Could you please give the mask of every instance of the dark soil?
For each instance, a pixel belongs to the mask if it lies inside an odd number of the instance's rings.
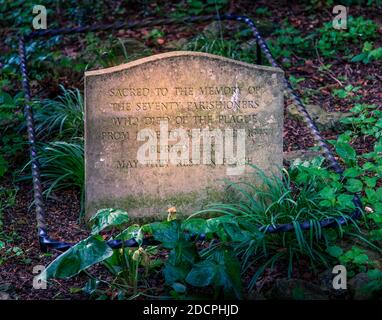
[[[39,290],[33,289],[33,268],[38,265],[46,265],[54,259],[59,253],[54,251],[49,254],[42,254],[38,242],[34,212],[30,208],[32,200],[32,191],[29,186],[21,185],[17,194],[15,207],[4,212],[4,233],[10,235],[15,235],[13,246],[17,246],[22,249],[23,254],[19,256],[5,256],[6,261],[0,266],[1,270],[0,277],[0,291],[6,290],[12,299],[80,299],[84,296],[70,292],[70,288],[83,287],[87,280],[86,277],[79,276],[75,280],[59,281],[53,280],[48,286],[47,290],[41,289]],[[46,212],[47,223],[52,238],[63,240],[69,242],[76,242],[86,237],[89,233],[78,224],[79,210],[79,199],[78,195],[75,191],[69,190],[61,192],[59,196],[54,200],[47,201]]]

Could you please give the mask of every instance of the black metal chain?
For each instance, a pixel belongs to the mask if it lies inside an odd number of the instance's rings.
[[[221,15],[212,15],[188,17],[181,20],[175,18],[155,19],[150,19],[142,21],[122,22],[117,22],[113,24],[103,24],[66,28],[50,29],[34,31],[26,35],[19,36],[19,53],[25,102],[24,111],[26,119],[27,125],[32,171],[34,195],[34,203],[36,210],[36,216],[39,239],[42,252],[51,248],[63,251],[69,248],[72,244],[51,239],[48,234],[45,218],[45,212],[39,165],[37,156],[36,145],[36,137],[34,127],[33,113],[31,105],[31,96],[27,71],[27,59],[25,49],[25,42],[38,37],[65,35],[92,32],[106,31],[163,25],[178,23],[189,23],[202,22],[214,20],[227,20],[244,22],[252,30],[256,43],[257,64],[261,64],[261,52],[264,54],[270,64],[274,67],[281,68],[273,57],[265,41],[260,34],[255,24],[249,17],[232,14],[225,14]],[[284,83],[286,91],[291,97],[298,110],[302,115],[315,140],[322,150],[325,159],[329,162],[329,166],[338,174],[342,174],[343,170],[326,143],[303,104],[300,98],[295,92],[287,78],[285,76]],[[339,219],[329,218],[320,221],[320,226],[324,228],[347,224],[351,221],[359,218],[362,213],[361,209],[362,205],[359,196],[355,194],[353,200],[356,208],[351,216],[347,217],[340,217]],[[275,225],[259,226],[259,230],[266,233],[287,232],[292,231],[296,228],[293,223]],[[117,240],[112,240],[108,241],[109,246],[113,248],[119,248],[123,246],[130,247],[139,246],[135,239],[131,239],[124,242]],[[313,227],[310,221],[304,221],[298,224],[302,230],[307,230]],[[152,239],[148,238],[144,240],[143,245],[156,244]],[[199,239],[205,237],[202,235],[198,235]]]
[[[39,161],[37,157],[36,142],[36,137],[34,123],[33,113],[31,105],[31,98],[30,89],[27,72],[25,45],[24,37],[23,39],[22,35],[19,39],[19,54],[22,77],[22,82],[23,86],[25,103],[24,110],[24,114],[26,119],[31,162],[31,166],[34,194],[34,202],[36,213],[37,226],[40,237],[47,234],[47,229],[45,221],[45,216],[43,196],[40,173]]]

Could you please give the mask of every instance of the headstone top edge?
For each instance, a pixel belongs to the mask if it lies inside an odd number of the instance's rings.
[[[88,77],[102,75],[120,71],[124,70],[140,65],[154,61],[163,60],[168,58],[177,57],[187,56],[202,57],[209,58],[213,60],[219,60],[228,62],[236,64],[245,67],[257,70],[262,70],[280,73],[284,75],[284,71],[281,68],[252,64],[217,55],[202,52],[188,51],[172,51],[170,52],[162,53],[139,59],[123,64],[117,66],[95,70],[85,71],[85,78]]]

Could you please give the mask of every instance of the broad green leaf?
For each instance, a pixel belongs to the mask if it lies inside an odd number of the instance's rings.
[[[124,259],[123,255],[124,253],[122,250],[116,249],[114,251],[113,249],[113,254],[105,260],[105,265],[108,270],[114,275],[118,275],[123,269],[125,265],[125,264],[122,259]]]
[[[188,274],[186,278],[186,282],[193,286],[198,287],[204,287],[212,284],[216,275],[217,271],[217,267],[214,263],[210,261],[205,260],[195,265],[194,266]]]
[[[382,270],[378,269],[372,269],[367,272],[368,277],[373,280],[378,279],[382,279]]]
[[[8,93],[1,91],[0,92],[0,105],[14,105],[14,101],[12,97]]]
[[[368,188],[366,188],[365,191],[367,197],[367,201],[370,203],[372,203],[376,201],[377,199],[377,194],[375,190]]]
[[[350,192],[354,192],[354,193],[362,191],[363,186],[362,181],[355,179],[349,179],[346,184],[345,186],[348,191]]]
[[[378,178],[376,177],[365,177],[364,180],[367,186],[367,187],[372,188],[374,188],[376,185]]]
[[[361,254],[354,257],[354,263],[359,264],[364,264],[368,262],[369,260],[368,256],[365,254]]]
[[[228,216],[220,216],[222,217],[212,218],[208,219],[207,221],[207,225],[210,231],[213,232],[217,232],[219,228],[220,225],[225,222],[231,222],[232,220],[232,218]]]
[[[92,236],[81,241],[59,256],[49,264],[44,273],[46,272],[47,279],[52,278],[69,278],[77,274],[91,266],[105,260],[113,254],[113,250],[106,243],[101,236]]]
[[[230,237],[232,241],[236,242],[240,242],[244,241],[248,239],[248,235],[242,230],[236,222],[232,222],[230,223],[223,223],[223,226],[225,230]]]
[[[346,161],[351,160],[355,160],[356,156],[356,152],[355,151],[349,144],[345,143],[337,143],[336,146],[336,151],[339,156],[344,160]]]
[[[330,200],[335,198],[335,194],[336,190],[334,188],[326,187],[325,186],[319,193],[322,198]]]
[[[332,246],[328,247],[326,251],[332,256],[337,258],[343,254],[343,249],[337,246]]]
[[[163,269],[163,273],[165,280],[167,284],[171,285],[175,282],[180,281],[184,281],[191,268],[188,264],[177,265],[177,266],[167,263]]]
[[[124,230],[114,238],[117,240],[128,240],[134,238],[138,243],[142,242],[143,238],[143,234],[139,225],[135,224],[130,226]]]
[[[224,249],[224,265],[225,275],[223,275],[227,278],[225,281],[225,287],[226,291],[230,286],[232,288],[235,294],[236,298],[241,299],[242,297],[242,288],[241,271],[240,273],[241,267],[239,261],[234,253],[228,249]],[[221,276],[222,280],[222,273]]]
[[[186,291],[186,286],[181,283],[177,282],[175,282],[172,284],[172,288],[178,293],[185,293]]]
[[[350,208],[354,207],[353,199],[354,197],[353,195],[343,194],[342,194],[338,196],[337,200],[339,204],[342,208]]]
[[[184,239],[180,239],[166,246],[167,248],[172,247],[174,247],[173,248],[169,254],[168,259],[168,263],[176,265],[182,263],[189,263],[193,264],[194,263],[197,256],[198,256],[197,251],[195,245],[193,241],[188,241]]]
[[[381,229],[375,230],[371,230],[369,233],[370,236],[372,240],[374,240],[381,241],[382,239],[382,227]]]
[[[355,178],[361,174],[363,172],[358,168],[352,167],[354,168],[349,168],[345,170],[343,174],[345,178],[346,177],[351,178]]]
[[[155,222],[150,224],[153,236],[156,240],[162,242],[163,246],[167,248],[174,248],[176,245],[176,243],[179,239],[179,223],[176,219],[171,221],[159,222]]]
[[[370,162],[367,162],[362,166],[363,170],[372,170],[376,167],[375,166],[374,164]]]
[[[382,199],[382,187],[381,187],[379,188],[378,188],[375,190],[376,194],[379,199]]]
[[[329,200],[323,200],[319,202],[319,205],[323,207],[330,207],[334,204]]]
[[[185,220],[182,224],[182,229],[185,230],[189,231],[192,234],[197,234],[197,235],[201,234],[205,234],[209,232],[209,230],[206,219],[201,218],[193,218]]]
[[[242,292],[241,267],[239,261],[231,247],[223,246],[215,250],[208,256],[207,261],[214,262],[216,269],[215,271],[216,275],[214,281],[214,285],[222,287],[224,291],[225,297],[230,298],[242,299]]]
[[[375,213],[378,214],[382,215],[382,202],[378,202],[374,204]]]
[[[125,224],[129,221],[128,213],[125,210],[108,208],[106,209],[102,209],[97,212],[95,216],[90,219],[90,223],[93,223],[91,233],[93,235],[97,234],[101,231],[109,227],[120,227]]]
[[[368,217],[373,220],[376,224],[381,224],[382,222],[382,214],[374,213],[373,214],[369,214]]]

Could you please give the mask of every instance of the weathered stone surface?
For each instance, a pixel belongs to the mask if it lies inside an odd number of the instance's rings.
[[[86,216],[90,217],[99,209],[105,207],[116,207],[126,209],[132,217],[156,217],[174,205],[179,213],[188,214],[210,202],[218,200],[223,196],[224,179],[235,180],[247,178],[254,169],[248,164],[253,164],[269,172],[277,172],[282,165],[283,97],[282,82],[283,72],[279,69],[253,65],[208,54],[182,51],[156,55],[111,68],[85,73],[85,141]],[[232,155],[228,152],[233,144]],[[211,150],[206,148],[211,141]]]
[[[349,287],[350,289],[353,293],[353,298],[356,300],[368,300],[372,298],[373,298],[373,292],[369,290],[367,290],[366,286],[371,280],[366,273],[359,273],[349,280]]]
[[[333,286],[333,280],[336,275],[337,274],[333,274],[331,269],[329,269],[324,271],[318,275],[318,279],[319,285],[323,293],[327,294],[330,300],[331,299],[347,299],[351,298],[349,291],[350,290],[344,289],[334,289]]]
[[[310,150],[293,150],[295,151],[284,152],[283,154],[284,160],[285,160],[292,163],[296,160],[299,159],[302,161],[309,161],[317,157],[322,155],[322,153],[318,151]]]
[[[315,122],[319,130],[328,130],[334,128],[338,129],[341,124],[340,121],[342,119],[350,116],[350,113],[340,112],[328,112],[324,110],[324,109],[317,105],[307,104],[309,105],[305,105],[306,109],[312,118]],[[297,108],[294,104],[288,105],[287,111],[290,117],[297,120],[302,121],[303,119],[302,115],[298,112]]]

